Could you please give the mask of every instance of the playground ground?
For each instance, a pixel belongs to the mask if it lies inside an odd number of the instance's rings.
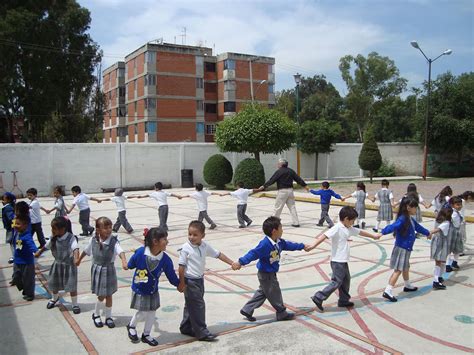
[[[330,246],[327,242],[311,252],[284,252],[278,276],[287,308],[298,315],[294,321],[276,322],[274,312],[268,302],[255,312],[256,323],[248,323],[238,312],[258,286],[255,263],[233,272],[228,265],[208,257],[205,280],[207,325],[212,332],[219,335],[216,343],[204,343],[178,333],[185,299],[164,278],[160,282],[161,305],[152,332],[161,345],[153,348],[143,343],[133,344],[128,340],[126,326],[134,312],[130,307],[130,281],[134,271],[121,270],[120,262],[116,263],[119,280],[118,291],[114,296],[113,313],[117,327],[113,329],[94,327],[91,317],[96,299],[90,292],[90,258],[85,258],[79,269],[79,303],[83,312],[78,315],[72,314],[69,295],[64,297],[62,306],[47,311],[48,290],[45,280],[53,258],[49,252],[37,260],[36,300],[27,303],[15,288],[7,286],[13,269],[7,263],[9,251],[7,244],[0,244],[0,336],[1,354],[82,354],[87,353],[114,354],[159,352],[169,354],[246,354],[269,353],[275,354],[362,353],[374,354],[391,353],[474,353],[473,242],[474,224],[467,223],[467,254],[460,259],[461,270],[444,275],[447,287],[446,291],[435,291],[431,288],[433,264],[429,257],[430,242],[423,238],[416,241],[411,260],[411,282],[420,288],[416,293],[404,293],[401,281],[395,291],[400,301],[391,304],[381,297],[390,275],[389,260],[393,244],[393,236],[384,236],[379,242],[355,236],[351,244],[351,293],[355,308],[337,308],[337,295],[333,294],[324,304],[325,313],[317,311],[309,297],[326,285],[331,276],[329,262]],[[258,243],[262,236],[261,224],[273,211],[274,199],[267,197],[249,199],[248,215],[255,221],[251,227],[239,230],[236,218],[236,200],[230,197],[210,196],[208,213],[218,225],[217,229],[207,231],[206,240],[232,259],[236,259]],[[152,199],[132,199],[127,202],[129,220],[136,230],[132,235],[120,232],[119,238],[128,258],[141,245],[143,227],[157,225],[158,219],[155,203]],[[187,239],[187,224],[198,215],[194,200],[169,198],[170,209],[168,253],[177,266],[177,250]],[[315,226],[320,213],[320,204],[305,202],[296,202],[301,228],[292,228],[288,209],[284,209],[282,217],[285,239],[308,244],[325,229]],[[107,216],[115,220],[115,207],[111,202],[97,203],[91,202],[92,218]],[[430,200],[438,192],[438,188],[424,186],[422,182],[417,182],[420,191]],[[462,186],[451,184],[457,193],[472,188],[472,182],[461,180]],[[376,211],[368,210],[367,223],[370,229],[375,223]],[[71,216],[74,231],[79,233],[78,214],[75,210]],[[43,215],[43,230],[49,235],[49,223],[52,217]],[[53,198],[43,197],[40,202],[47,208],[53,206]],[[425,217],[423,225],[432,229],[434,219]],[[193,189],[172,189],[176,194],[188,194]],[[340,207],[332,206],[329,214],[335,218]],[[473,216],[474,204],[468,204],[467,215]],[[88,241],[82,237],[79,242],[82,249]],[[94,197],[110,197],[112,194],[93,194]],[[73,196],[66,196],[65,200],[68,205]],[[143,323],[139,323],[138,332],[142,331]],[[352,185],[347,186],[348,192],[353,191]],[[299,196],[311,196],[298,191]],[[129,194],[142,194],[147,192],[134,192]]]

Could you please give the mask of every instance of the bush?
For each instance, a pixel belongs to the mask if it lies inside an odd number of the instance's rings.
[[[204,166],[203,173],[204,180],[210,185],[214,186],[219,189],[224,189],[226,184],[232,182],[233,171],[231,163],[224,156],[220,154],[215,154],[208,159]]]
[[[385,159],[384,158],[381,166],[374,174],[375,177],[388,177],[395,176],[396,174],[396,169],[395,165],[389,162]]]
[[[247,158],[240,162],[236,168],[234,178],[234,184],[239,182],[243,182],[245,188],[257,188],[261,186],[265,183],[265,177],[263,165],[255,159],[251,158]]]
[[[375,172],[381,167],[382,163],[382,158],[376,142],[374,133],[372,128],[368,128],[364,135],[364,141],[360,153],[358,161],[360,168],[363,170],[369,171],[370,181],[372,184],[372,178]]]

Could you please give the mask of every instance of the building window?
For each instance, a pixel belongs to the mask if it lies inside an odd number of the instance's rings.
[[[235,61],[230,59],[226,59],[228,60],[224,60],[224,70],[235,70]]]
[[[196,78],[196,88],[202,89],[204,87],[203,78]]]
[[[215,104],[206,103],[205,106],[205,112],[208,113],[216,113],[217,111],[217,105]]]
[[[146,64],[147,63],[156,63],[156,52],[151,51],[147,51],[145,57]]]
[[[224,102],[224,112],[236,112],[236,104],[235,102],[227,101],[229,102]]]
[[[116,112],[118,117],[125,117],[126,115],[126,105],[125,107],[121,106],[121,107],[116,108]]]
[[[136,56],[133,60],[133,68],[136,69],[137,67],[137,60]]]
[[[128,133],[128,131],[127,127],[118,127],[117,129],[117,133],[119,137],[126,137]]]
[[[156,98],[148,98],[144,100],[145,109],[155,109],[156,107]]]
[[[269,64],[268,67],[268,73],[272,74],[273,72],[274,74],[274,64]]]
[[[125,97],[126,93],[126,91],[125,87],[119,87],[118,89],[118,93],[119,97]]]
[[[268,92],[269,94],[273,94],[274,92],[274,86],[273,84],[269,84],[268,87]]]
[[[118,68],[117,72],[117,76],[118,78],[125,77],[125,68]]]
[[[144,80],[145,86],[156,86],[156,75],[154,74],[146,74]]]
[[[199,122],[197,123],[196,124],[196,133],[200,134],[204,134],[204,123],[200,122]]]
[[[236,81],[234,80],[228,80],[224,82],[224,90],[228,91],[229,90],[236,90]]]
[[[216,124],[206,124],[206,134],[212,135],[215,134],[216,130]]]
[[[138,125],[136,124],[134,124],[134,134],[138,134]]]
[[[157,122],[153,121],[149,121],[145,123],[145,133],[156,133],[157,131]]]
[[[204,57],[200,56],[196,56],[196,66],[202,68],[202,67],[204,63]]]
[[[208,72],[216,72],[216,63],[210,62],[206,62],[205,65],[205,71]]]
[[[216,93],[217,91],[217,83],[210,83],[206,82],[205,84],[204,82],[205,92],[212,93]]]
[[[204,102],[201,100],[197,100],[196,103],[196,107],[197,111],[203,111],[204,109]]]
[[[137,101],[134,101],[134,110],[136,116],[137,113]]]

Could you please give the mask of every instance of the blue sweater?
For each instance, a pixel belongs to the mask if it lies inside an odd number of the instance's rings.
[[[422,226],[413,218],[411,218],[411,223],[406,233],[402,236],[402,230],[406,220],[406,217],[402,215],[392,224],[389,225],[384,228],[381,233],[384,235],[392,233],[395,231],[395,238],[396,236],[395,246],[411,251],[412,251],[414,243],[416,239],[416,232],[420,233],[426,236],[429,236],[429,231]]]
[[[14,257],[14,264],[34,264],[35,262],[34,258],[34,254],[38,249],[35,244],[32,237],[31,232],[28,230],[18,235],[17,233],[14,239],[13,244],[15,248]]]
[[[268,238],[264,237],[257,246],[257,247],[251,250],[245,255],[238,260],[241,265],[246,265],[255,260],[259,259],[257,266],[257,270],[264,272],[278,272],[280,256],[282,250],[287,250],[291,251],[304,249],[304,243],[296,243],[287,241],[283,239],[279,239],[275,247]]]
[[[2,208],[2,217],[3,225],[6,231],[11,231],[12,229],[12,222],[15,216],[14,213],[14,209],[13,204],[9,203]]]
[[[153,271],[149,270],[146,263],[145,247],[137,249],[128,262],[128,268],[132,269],[136,268],[132,281],[132,290],[136,293],[142,295],[150,295],[158,292],[158,288],[159,278],[163,271],[171,284],[177,287],[179,283],[179,280],[175,273],[172,261],[166,253],[163,253],[163,256],[158,265]]]
[[[324,189],[316,190],[310,189],[310,193],[311,193],[315,195],[319,195],[320,197],[320,203],[323,204],[330,204],[331,198],[332,197],[334,197],[338,199],[341,199],[341,196],[333,191],[332,189]]]

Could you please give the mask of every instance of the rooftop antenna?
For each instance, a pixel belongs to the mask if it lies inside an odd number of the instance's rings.
[[[186,43],[186,27],[183,27],[181,36],[182,38],[182,45],[185,45]]]

